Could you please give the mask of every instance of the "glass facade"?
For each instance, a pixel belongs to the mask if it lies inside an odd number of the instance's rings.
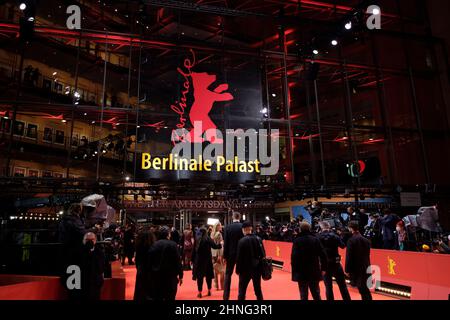
[[[378,1],[382,9],[381,30],[366,30],[367,17],[356,1],[342,1],[342,5],[320,2],[311,4],[294,1],[244,1],[231,7],[216,4],[214,13],[166,4],[147,5],[134,1],[124,3],[81,1],[81,30],[68,30],[65,1],[43,2],[37,7],[34,31],[29,31],[18,22],[22,14],[14,1],[7,1],[0,9],[2,44],[0,51],[1,174],[4,178],[19,177],[107,181],[187,180],[218,183],[227,178],[225,174],[141,176],[139,171],[141,154],[146,152],[165,157],[171,151],[171,131],[178,126],[190,128],[189,103],[183,108],[180,104],[193,84],[186,80],[186,59],[195,60],[195,71],[217,74],[216,81],[229,84],[234,101],[212,109],[210,116],[218,128],[263,128],[280,130],[280,171],[275,177],[240,176],[236,183],[252,180],[298,186],[376,187],[381,185],[410,186],[429,184],[447,185],[449,170],[442,170],[449,161],[449,118],[441,76],[444,67],[437,62],[443,50],[429,33],[422,2],[386,1]],[[348,174],[348,166],[364,161],[365,172],[356,180]],[[346,31],[344,25],[350,21],[353,28]]]

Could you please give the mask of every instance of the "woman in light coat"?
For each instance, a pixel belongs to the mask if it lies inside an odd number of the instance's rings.
[[[214,278],[215,288],[218,290],[224,290],[224,278],[225,266],[223,254],[223,248],[220,249],[212,249],[212,254],[214,273]],[[217,244],[223,245],[222,226],[220,222],[217,222],[213,227],[211,234],[211,239]],[[219,285],[220,282],[220,287]]]

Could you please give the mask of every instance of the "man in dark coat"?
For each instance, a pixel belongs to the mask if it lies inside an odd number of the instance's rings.
[[[345,249],[345,245],[340,237],[331,231],[331,227],[329,223],[323,220],[320,225],[322,231],[318,237],[322,244],[326,253],[327,258],[326,271],[324,277],[324,281],[326,289],[326,296],[328,301],[334,301],[333,284],[333,277],[335,278],[340,290],[343,300],[347,301],[351,300],[351,298],[346,284],[344,272],[340,262],[341,258],[339,254],[338,248]]]
[[[257,236],[252,233],[252,225],[248,222],[244,222],[242,225],[242,230],[244,237],[239,240],[238,245],[236,259],[236,272],[239,276],[239,287],[238,300],[245,300],[247,288],[251,279],[252,281],[257,300],[263,300],[263,296],[261,286],[261,277],[260,264],[265,254],[262,242]]]
[[[135,251],[135,236],[134,229],[132,226],[128,226],[124,234],[124,255],[122,259],[122,265],[124,265],[125,261],[125,256],[128,260],[128,264],[130,265],[134,265],[133,259]]]
[[[300,234],[293,244],[291,256],[292,276],[292,281],[298,282],[301,300],[308,300],[308,288],[310,290],[314,300],[321,300],[320,293],[319,283],[326,268],[327,260],[325,252],[319,239],[311,233],[311,225],[306,222],[302,222],[300,226]]]
[[[81,263],[81,253],[83,249],[83,237],[86,232],[83,215],[82,214],[81,206],[78,202],[77,204],[72,204],[65,214],[63,216],[59,225],[59,242],[62,243],[61,254],[61,282],[66,289],[68,284],[66,282],[68,277],[67,268],[72,265],[77,265],[78,267]],[[80,300],[80,290],[68,290],[69,299],[74,300]]]
[[[352,233],[352,237],[347,241],[346,262],[345,272],[349,275],[352,285],[356,285],[363,300],[372,300],[372,296],[367,284],[367,281],[369,277],[368,270],[370,263],[370,242],[359,233],[359,223],[355,221],[349,222],[349,228]]]
[[[154,279],[152,294],[153,295],[152,299],[162,301],[171,301],[175,300],[178,284],[181,285],[183,277],[183,272],[180,258],[178,252],[177,246],[174,242],[170,240],[170,229],[166,226],[160,227],[159,236],[159,240],[150,248],[148,257],[149,259],[149,264],[152,274],[151,278]]]
[[[395,231],[397,222],[400,220],[399,217],[391,213],[389,209],[385,209],[384,211],[384,215],[381,219],[380,217],[380,222],[383,244],[383,249],[386,249],[391,250],[395,249],[396,243]]]
[[[239,240],[243,237],[242,229],[242,225],[240,221],[241,216],[239,212],[233,212],[233,223],[225,227],[224,232],[224,257],[226,265],[225,277],[224,282],[224,291],[223,300],[229,300],[230,291],[231,283],[231,279],[234,269],[236,262],[236,257],[238,244]]]
[[[80,266],[81,274],[81,295],[83,300],[93,301],[100,300],[101,291],[104,281],[105,259],[103,251],[96,246],[96,234],[89,232],[84,235],[83,242],[84,246],[81,255],[81,262]]]

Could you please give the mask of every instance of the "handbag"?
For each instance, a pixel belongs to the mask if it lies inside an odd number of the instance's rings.
[[[259,265],[261,276],[264,281],[267,281],[271,279],[273,271],[272,258],[267,258],[266,255],[261,239],[258,236],[259,244],[260,242],[261,255],[261,259]]]
[[[267,258],[263,257],[261,261],[260,266],[261,275],[263,280],[266,281],[270,280],[272,277],[273,267],[271,258]]]

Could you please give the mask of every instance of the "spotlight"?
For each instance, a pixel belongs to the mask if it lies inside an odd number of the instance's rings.
[[[337,46],[338,45],[338,41],[336,40],[332,40],[331,43],[333,46]]]
[[[352,28],[352,22],[347,22],[345,25],[345,29],[347,30],[351,30]]]
[[[27,5],[25,3],[21,3],[19,6],[19,9],[23,11],[27,8]]]
[[[318,55],[319,53],[320,52],[316,49],[314,49],[313,52],[314,55]]]

